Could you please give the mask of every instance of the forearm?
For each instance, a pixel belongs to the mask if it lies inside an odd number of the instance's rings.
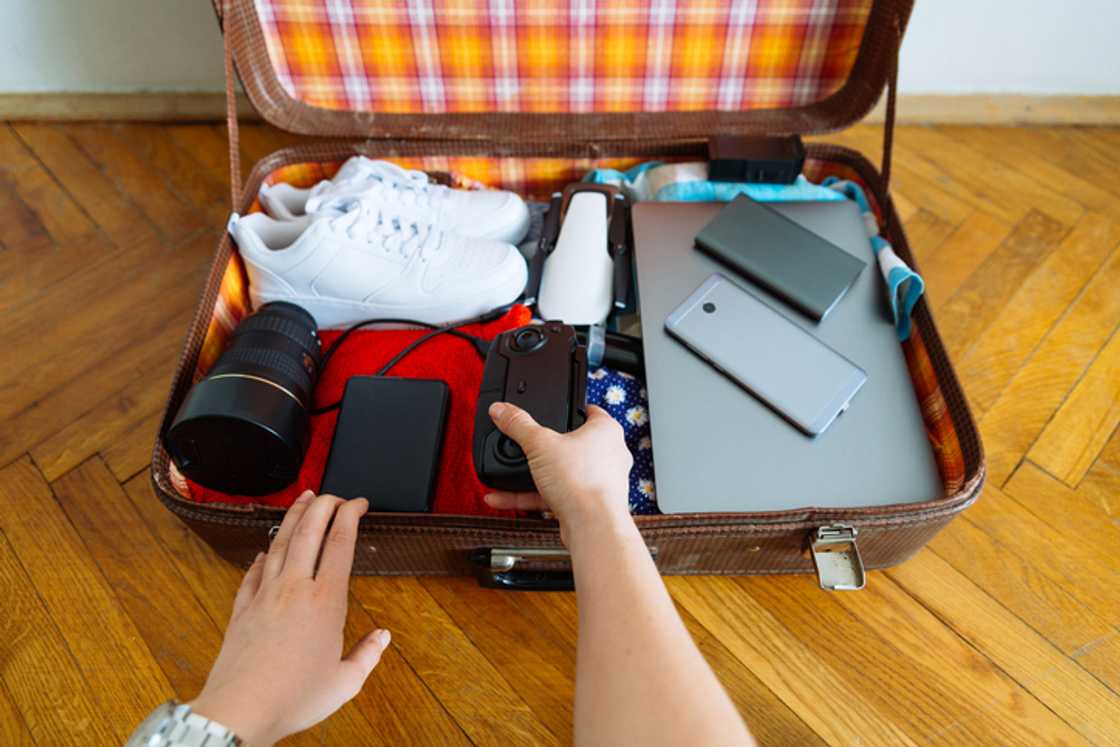
[[[748,744],[751,739],[738,713],[693,642],[676,611],[638,531],[629,517],[593,524],[574,533],[570,540],[579,609],[579,631],[575,712],[575,744]]]

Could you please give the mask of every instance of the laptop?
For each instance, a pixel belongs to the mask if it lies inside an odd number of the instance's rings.
[[[847,508],[933,500],[943,496],[943,487],[900,344],[895,334],[880,273],[871,268],[863,272],[825,320],[818,324],[741,275],[732,278],[768,305],[864,369],[868,379],[849,409],[818,438],[809,438],[665,332],[665,318],[714,272],[727,272],[725,267],[694,247],[694,236],[725,206],[720,203],[641,202],[632,207],[636,267],[658,505],[663,513],[784,511],[805,508]],[[774,209],[870,265],[872,255],[862,218],[854,202],[774,203]],[[750,338],[737,341],[749,348]]]

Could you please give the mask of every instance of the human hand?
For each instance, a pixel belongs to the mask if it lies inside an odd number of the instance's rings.
[[[625,520],[625,525],[631,525],[627,501],[629,472],[633,461],[624,439],[621,426],[601,408],[589,406],[587,423],[564,435],[540,425],[526,412],[513,404],[498,402],[490,407],[489,414],[499,429],[519,444],[526,455],[537,492],[518,493],[496,492],[486,496],[485,501],[495,509],[550,510],[560,521],[562,541],[566,544],[586,527],[607,525],[616,520]]]
[[[201,693],[192,704],[192,710],[231,729],[250,747],[270,745],[281,738],[319,723],[355,696],[378,662],[391,637],[386,630],[376,630],[367,635],[343,657],[343,627],[346,619],[348,587],[360,517],[369,509],[365,498],[346,501],[330,495],[316,497],[308,490],[289,509],[267,553],[260,554],[247,572],[235,599],[233,611],[220,652]]]

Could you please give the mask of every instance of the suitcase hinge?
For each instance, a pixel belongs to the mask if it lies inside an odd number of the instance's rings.
[[[812,536],[810,548],[819,583],[822,589],[834,591],[863,589],[865,582],[865,568],[856,542],[857,530],[854,526],[836,524],[818,528]]]

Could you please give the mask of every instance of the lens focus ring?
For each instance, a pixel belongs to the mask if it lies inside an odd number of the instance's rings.
[[[312,348],[306,352],[319,351],[319,341],[314,329],[292,319],[270,314],[256,314],[244,320],[235,330],[232,336],[236,337],[251,332],[273,332],[284,336],[302,348]]]

